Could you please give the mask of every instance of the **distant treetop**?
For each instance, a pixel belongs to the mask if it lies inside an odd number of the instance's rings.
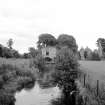
[[[42,34],[39,36],[39,39],[37,43],[38,46],[36,47],[40,48],[48,46],[56,46],[58,48],[67,47],[73,50],[73,52],[77,52],[78,47],[75,39],[73,36],[67,34],[63,34],[59,35],[58,39],[56,41],[56,39],[53,35],[46,33]]]
[[[11,50],[12,48],[13,43],[14,43],[12,38],[10,38],[7,43],[7,45]]]
[[[75,38],[73,36],[66,34],[63,34],[59,35],[59,36],[57,40],[58,44],[58,46],[62,46],[60,47],[64,46],[68,46],[66,47],[71,48],[74,52],[78,52],[77,51],[78,46],[77,46]]]
[[[37,43],[38,44],[38,48],[42,47],[45,46],[43,47],[50,45],[51,46],[55,46],[57,42],[55,37],[53,35],[46,33],[42,34],[39,36],[39,39]]]

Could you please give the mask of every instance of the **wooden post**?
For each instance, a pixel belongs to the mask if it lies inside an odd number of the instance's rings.
[[[97,80],[97,97],[99,94],[99,80]]]
[[[84,74],[84,88],[86,84],[86,74]]]

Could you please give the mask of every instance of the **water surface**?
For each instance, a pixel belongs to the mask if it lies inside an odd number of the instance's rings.
[[[36,81],[35,87],[31,90],[23,90],[20,92],[15,94],[17,95],[14,97],[16,97],[16,101],[15,105],[49,105],[51,100],[52,99],[56,98],[60,96],[60,91],[58,87],[57,86],[55,87],[44,89],[42,89],[40,88],[38,83]]]

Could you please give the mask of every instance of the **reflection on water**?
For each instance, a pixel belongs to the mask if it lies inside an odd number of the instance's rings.
[[[26,91],[28,90],[23,90],[19,93],[16,93],[15,99],[16,97],[16,101],[15,105],[48,105],[49,104],[51,99],[58,98],[56,97],[60,96],[60,91],[58,87],[56,87],[45,89],[41,89],[38,84],[37,81],[35,87],[31,90]]]

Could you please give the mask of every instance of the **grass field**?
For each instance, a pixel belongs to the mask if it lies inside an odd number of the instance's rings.
[[[101,84],[102,81],[104,84],[105,80],[105,61],[79,61],[81,70],[87,74],[87,78],[91,80],[92,81],[88,81],[92,83],[93,81],[94,85],[98,79],[99,80]]]
[[[29,67],[29,66],[31,62],[30,61],[32,60],[26,59],[16,59],[14,58],[10,59],[0,58],[0,65],[4,64],[8,64],[19,67],[25,66]]]
[[[87,72],[88,73],[95,73],[94,77],[95,77],[99,78],[99,76],[101,80],[102,76],[104,76],[105,74],[105,61],[79,61],[80,65],[81,65],[81,69]]]
[[[87,94],[88,98],[89,98],[88,100],[88,104],[85,105],[105,105],[105,61],[79,61],[80,67],[80,68],[86,75],[85,80],[86,84],[85,87],[87,91],[86,90]],[[82,76],[82,81],[81,81],[83,85],[84,78]],[[99,82],[96,81],[98,80]]]

